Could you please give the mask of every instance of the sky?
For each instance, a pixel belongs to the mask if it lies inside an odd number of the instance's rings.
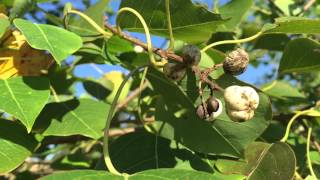
[[[112,71],[120,71],[125,72],[126,70],[119,66],[107,65],[94,65],[81,65],[76,68],[74,72],[76,76],[81,77],[88,77],[97,78],[101,77],[102,73],[106,73]],[[265,73],[270,73],[272,68],[270,66],[266,66],[262,63],[257,67],[249,66],[246,71],[246,72],[239,76],[237,78],[245,82],[252,84],[258,84],[261,82],[260,80]],[[83,10],[85,7],[77,0],[60,0],[60,3],[63,4],[70,2],[76,9]],[[152,36],[152,44],[156,47],[158,47],[166,41],[166,39],[160,37]],[[110,4],[112,8],[116,13],[119,8],[120,0],[111,0]],[[81,83],[76,84],[76,85],[76,94],[79,96],[86,92],[85,91]],[[192,0],[195,2],[202,2],[207,4],[211,10],[213,6],[213,0]],[[39,6],[45,10],[49,10],[56,7],[50,5],[50,3],[43,3]],[[129,34],[144,41],[145,41],[145,35],[138,33],[131,33]],[[220,6],[230,1],[231,0],[220,0],[219,3]],[[111,17],[108,21],[112,24],[115,24],[115,17]],[[260,60],[267,61],[269,57],[264,57]],[[91,0],[91,4],[95,3],[99,0]],[[70,60],[71,58],[67,59]]]

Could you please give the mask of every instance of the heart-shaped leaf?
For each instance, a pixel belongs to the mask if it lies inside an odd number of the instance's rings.
[[[15,78],[11,78],[6,80],[0,80],[0,108],[7,113],[12,115],[21,121],[26,127],[28,132],[30,132],[37,117],[41,111],[44,107],[48,100],[50,95],[49,86],[49,82],[46,78],[38,77],[19,77]]]

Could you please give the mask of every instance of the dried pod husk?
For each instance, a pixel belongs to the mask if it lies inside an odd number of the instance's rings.
[[[183,47],[182,52],[182,56],[185,64],[189,65],[187,66],[198,65],[200,62],[201,58],[201,54],[200,50],[197,46],[193,45],[187,45]]]
[[[166,77],[174,81],[179,81],[183,79],[185,77],[186,73],[186,69],[187,67],[183,64],[167,63],[166,63],[163,68],[163,71]]]
[[[249,63],[249,56],[247,52],[243,49],[241,49],[239,48],[229,53],[225,59],[223,63],[223,67],[224,71],[226,74],[235,75],[239,75],[243,73],[246,69]]]

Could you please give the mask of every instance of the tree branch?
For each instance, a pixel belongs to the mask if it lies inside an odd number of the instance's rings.
[[[107,23],[106,22],[105,27],[108,29],[114,34],[119,36],[124,39],[132,43],[140,46],[144,49],[146,50],[148,49],[147,44],[146,44],[140,40],[132,37],[128,35],[127,34],[122,32],[118,32],[118,30],[111,25]],[[171,51],[164,50],[159,48],[153,48],[153,52],[158,55],[162,58],[163,58],[174,61],[182,63],[183,62],[183,58],[180,56],[176,54]]]

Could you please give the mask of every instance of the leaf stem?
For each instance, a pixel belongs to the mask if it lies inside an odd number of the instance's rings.
[[[88,16],[85,14],[81,12],[76,10],[71,10],[71,9],[67,11],[66,16],[70,14],[76,14],[83,18],[84,19],[93,27],[101,34],[105,37],[108,38],[110,38],[112,35],[112,33],[106,31],[101,27],[94,21]],[[68,18],[64,18],[65,20],[66,21],[67,19]],[[66,24],[68,23],[64,23]]]
[[[167,23],[168,27],[170,41],[169,48],[171,50],[175,49],[174,48],[174,39],[172,25],[171,19],[170,6],[170,0],[166,0],[165,4],[166,8]]]
[[[53,95],[56,102],[60,102],[60,100],[58,96],[56,91],[55,90],[52,85],[50,85],[50,89]]]
[[[115,112],[117,105],[118,100],[123,89],[128,80],[137,72],[142,68],[140,66],[129,73],[124,79],[120,85],[118,90],[113,101],[109,110],[109,111],[105,127],[104,132],[104,138],[103,147],[104,157],[105,163],[109,171],[113,174],[117,175],[121,175],[121,174],[114,166],[111,160],[109,150],[109,139],[108,132],[110,127],[111,121]]]
[[[212,43],[208,45],[201,50],[201,54],[202,53],[215,46],[225,44],[232,44],[243,43],[251,41],[257,38],[261,35],[262,35],[262,33],[260,30],[259,32],[252,36],[247,38],[236,40],[225,40]]]
[[[163,62],[156,62],[153,52],[153,48],[152,45],[150,32],[148,27],[144,19],[140,13],[133,9],[128,7],[124,7],[119,10],[116,18],[116,22],[118,34],[122,34],[121,31],[119,19],[120,18],[120,14],[124,12],[129,12],[133,14],[138,18],[142,25],[144,29],[146,37],[147,43],[147,49],[149,56],[150,59],[152,64],[156,66],[162,66],[163,64]]]
[[[307,160],[310,172],[312,176],[316,179],[317,179],[317,178],[313,169],[311,160],[310,155],[310,146],[311,138],[312,128],[308,128],[307,143]]]
[[[305,111],[301,111],[301,112],[296,113],[289,121],[288,125],[287,125],[285,134],[281,140],[279,141],[282,142],[286,142],[289,136],[290,130],[294,121],[301,115],[305,113]]]
[[[138,96],[138,112],[139,118],[141,122],[144,125],[145,124],[141,114],[142,114],[141,105],[141,95],[143,87],[143,86],[145,83],[146,76],[148,71],[148,67],[146,67],[143,72],[140,83],[139,88],[140,90]]]
[[[294,121],[300,116],[306,114],[311,111],[312,111],[312,107],[311,109],[303,110],[305,111],[300,111],[296,112],[294,116],[290,119],[288,125],[287,125],[285,134],[281,140],[280,141],[280,142],[284,142],[287,141],[287,140],[289,136],[290,130]]]

